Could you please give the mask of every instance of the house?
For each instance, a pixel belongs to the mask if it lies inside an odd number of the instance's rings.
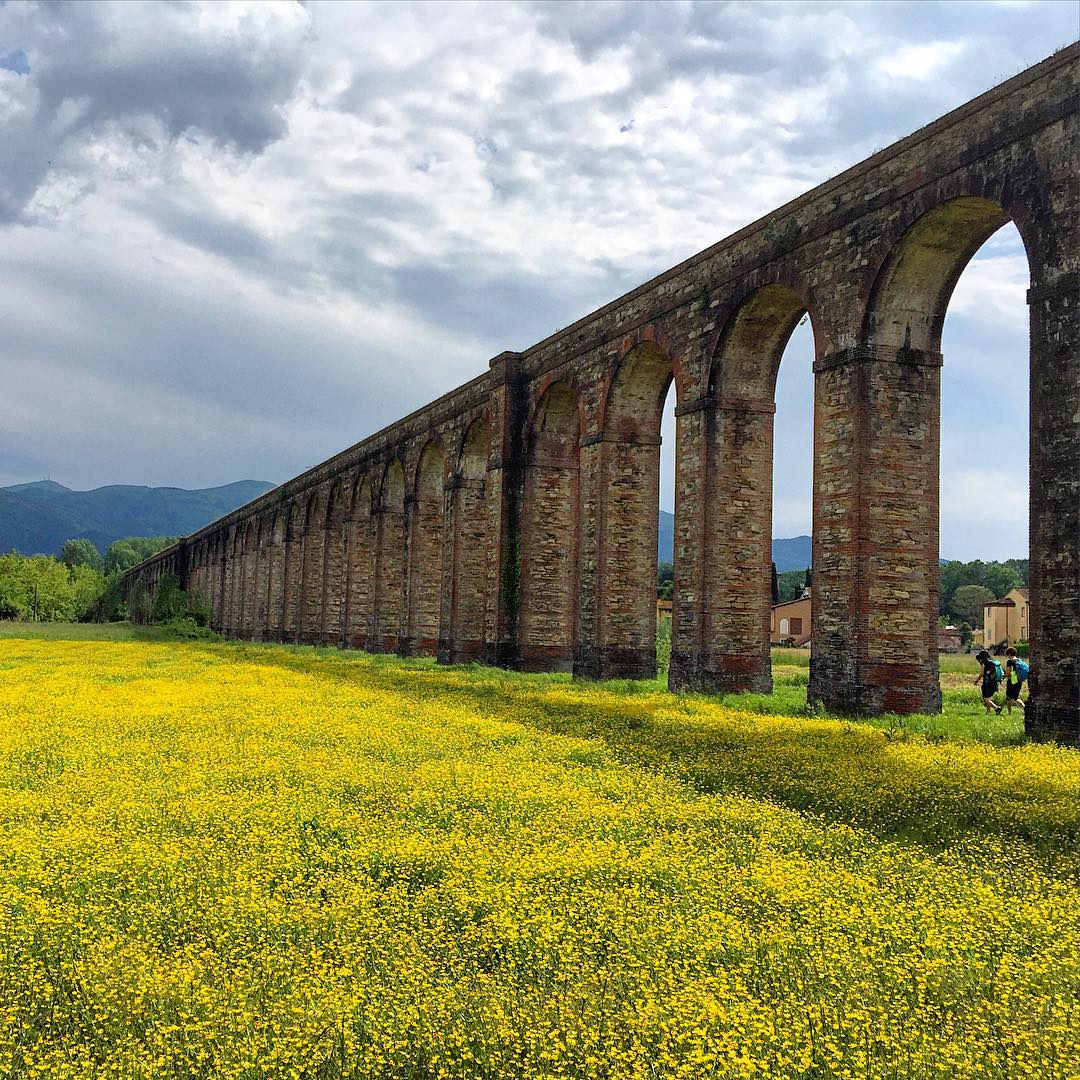
[[[963,651],[962,635],[957,627],[950,625],[938,628],[938,644],[939,652],[948,653],[959,653]]]
[[[803,595],[793,600],[775,605],[771,609],[770,632],[770,643],[774,645],[791,640],[798,648],[809,644],[811,625],[811,589],[808,587],[803,590]]]
[[[1012,589],[1003,597],[985,605],[983,614],[984,632],[984,641],[989,649],[1001,645],[1014,645],[1019,641],[1028,639],[1029,634],[1028,593],[1025,588],[1017,587]]]
[[[665,618],[671,620],[673,612],[673,601],[670,599],[658,598],[656,602],[657,620]]]

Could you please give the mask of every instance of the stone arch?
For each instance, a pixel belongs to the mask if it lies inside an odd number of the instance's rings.
[[[284,595],[282,633],[282,640],[292,642],[297,641],[300,627],[302,596],[303,542],[306,506],[302,496],[296,496],[289,505],[285,536],[284,565]]]
[[[812,616],[814,643],[809,694],[837,708],[860,711],[935,712],[941,708],[938,662],[940,415],[941,336],[948,304],[961,273],[980,246],[1011,218],[999,201],[962,193],[918,214],[879,261],[861,323],[860,338],[852,360],[819,373],[817,394],[821,431],[815,431],[815,519],[824,523],[814,534],[815,571]],[[1036,490],[1038,442],[1032,430],[1032,490]],[[1031,567],[1039,563],[1037,531],[1032,515]],[[859,688],[838,700],[836,687]],[[1033,605],[1038,590],[1032,570]]]
[[[269,615],[269,583],[270,545],[273,529],[273,512],[265,511],[257,518],[255,548],[255,603],[252,619],[252,637],[258,640],[266,639],[267,634],[267,622]]]
[[[370,651],[393,652],[399,648],[401,636],[406,559],[405,544],[404,509],[405,490],[404,471],[400,460],[395,458],[387,464],[382,477],[375,513],[375,552],[373,626],[368,645]]]
[[[282,635],[286,596],[285,591],[285,549],[288,524],[288,509],[279,507],[269,515],[269,525],[266,592],[267,598],[266,627],[265,636],[270,640],[282,640]]]
[[[437,655],[440,635],[443,568],[443,533],[446,469],[446,455],[442,440],[437,435],[425,444],[418,461],[409,524],[408,621],[406,651],[412,655]]]
[[[347,554],[345,632],[347,645],[357,648],[367,648],[373,615],[374,587],[374,548],[372,532],[372,485],[368,474],[362,473],[357,476],[352,492],[351,509],[346,523],[348,533]]]
[[[483,652],[487,598],[494,586],[488,551],[487,472],[490,452],[491,432],[486,416],[474,418],[466,430],[458,457],[457,473],[452,491],[450,533],[452,559],[445,572],[449,579],[444,592],[446,603],[444,621],[447,627],[440,643],[440,658],[449,662],[475,661],[480,659]]]
[[[255,596],[257,581],[256,566],[258,558],[258,537],[257,522],[251,518],[243,527],[241,594],[239,636],[249,638],[254,637],[255,611]]]
[[[973,255],[990,236],[1010,220],[1009,214],[995,201],[980,197],[961,196],[939,205],[918,218],[888,255],[876,275],[864,321],[863,336],[868,345],[933,354],[940,353],[941,334],[948,304],[957,281]]]
[[[347,532],[346,525],[351,499],[350,485],[346,478],[338,477],[330,487],[325,514],[324,529],[321,608],[322,618],[319,637],[322,642],[329,644],[341,644],[344,632],[343,618],[345,612]]]
[[[660,428],[665,401],[675,374],[672,358],[657,341],[640,341],[626,352],[608,382],[602,421],[602,441],[582,451],[599,459],[597,468],[601,481],[599,526],[598,591],[596,648],[579,653],[575,671],[595,677],[655,678],[656,671],[656,585],[659,520]]]
[[[784,350],[795,328],[805,315],[813,320],[808,299],[792,286],[784,283],[770,283],[752,290],[738,305],[723,331],[715,348],[710,373],[710,393],[723,398],[770,402],[774,398],[778,373]]]
[[[520,544],[519,651],[524,670],[572,670],[577,637],[580,470],[581,405],[578,393],[566,382],[556,382],[547,387],[537,403],[528,432]]]
[[[319,487],[311,491],[306,501],[304,516],[304,530],[302,544],[302,572],[299,642],[306,644],[317,644],[321,638],[323,586],[322,578],[324,555],[326,505],[326,493],[323,488]]]
[[[771,615],[771,555],[775,394],[780,364],[789,339],[805,315],[814,323],[809,299],[798,284],[774,281],[751,288],[730,310],[716,342],[710,365],[708,407],[703,416],[680,418],[680,432],[684,423],[702,424],[706,458],[703,515],[704,546],[701,555],[701,644],[696,652],[697,684],[710,689],[772,691],[769,644]],[[673,640],[672,686],[680,685],[683,656],[696,653],[692,643]],[[676,577],[676,604],[682,589]],[[821,337],[814,325],[816,345]],[[676,622],[672,636],[679,637]]]

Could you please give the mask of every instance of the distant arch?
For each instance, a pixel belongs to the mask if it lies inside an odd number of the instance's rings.
[[[444,494],[446,478],[446,455],[442,439],[436,436],[428,441],[421,452],[416,469],[415,493],[409,525],[408,651],[415,655],[433,655],[437,653],[440,634],[442,597]]]
[[[338,477],[331,486],[328,495],[324,526],[320,639],[327,644],[341,644],[344,633],[343,619],[345,610],[347,533],[346,522],[351,502],[351,489],[346,477]]]
[[[367,473],[359,473],[353,486],[351,508],[347,523],[348,540],[345,627],[346,644],[355,648],[367,648],[373,615],[374,585],[374,549],[372,531],[372,484]]]
[[[555,382],[544,391],[535,408],[528,435],[528,450],[521,532],[519,642],[522,666],[527,670],[572,670],[577,632],[578,595],[577,588],[580,506],[579,443],[581,435],[581,405],[579,395],[565,382]]]
[[[448,528],[450,565],[444,567],[444,624],[440,633],[439,658],[449,662],[474,661],[483,657],[488,593],[494,584],[489,555],[486,486],[491,436],[487,419],[481,415],[470,423],[463,437],[459,454],[456,481],[451,489],[448,511],[451,515]]]
[[[404,515],[405,477],[401,461],[396,458],[388,463],[383,473],[376,513],[376,552],[374,582],[374,606],[373,631],[367,647],[373,651],[393,652],[398,649],[401,638],[405,574],[405,534]]]

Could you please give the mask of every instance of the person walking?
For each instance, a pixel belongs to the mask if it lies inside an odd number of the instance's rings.
[[[1000,714],[1002,710],[993,699],[1004,676],[1000,663],[985,649],[976,654],[976,660],[980,663],[981,671],[974,681],[975,684],[982,684],[981,691],[982,699],[986,712],[992,712]]]
[[[1014,704],[1024,712],[1026,707],[1020,697],[1020,693],[1023,683],[1027,681],[1029,674],[1029,664],[1018,656],[1015,648],[1009,647],[1006,651],[1006,660],[1005,697],[1004,706],[1011,715]]]

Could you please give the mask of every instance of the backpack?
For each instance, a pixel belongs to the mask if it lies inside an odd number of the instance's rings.
[[[1017,657],[1013,661],[1013,666],[1020,683],[1027,681],[1030,671],[1028,663],[1024,660]]]
[[[990,660],[994,676],[999,682],[1004,680],[1004,671],[1000,663],[997,659],[991,657]]]

